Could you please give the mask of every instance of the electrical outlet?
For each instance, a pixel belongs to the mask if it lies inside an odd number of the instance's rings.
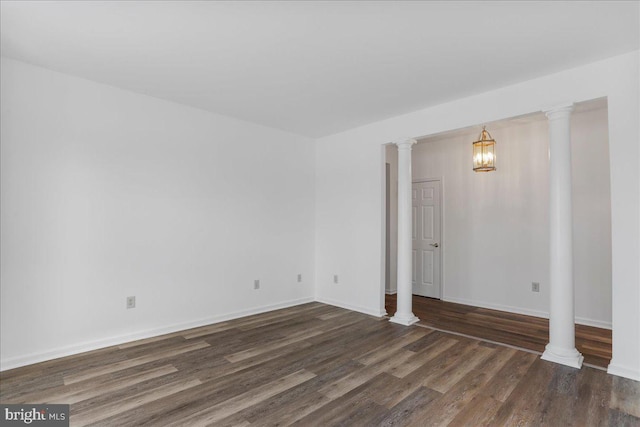
[[[302,282],[302,274],[298,274],[297,277],[297,282],[300,283]]]
[[[256,290],[260,289],[260,280],[254,280],[254,289]]]
[[[136,297],[134,296],[130,296],[126,298],[126,308],[129,309],[135,308],[136,303],[135,300]]]
[[[540,284],[537,282],[532,282],[531,287],[532,292],[539,292],[540,290]]]
[[[333,278],[333,280],[334,284],[338,284],[339,282],[338,275],[334,275]]]

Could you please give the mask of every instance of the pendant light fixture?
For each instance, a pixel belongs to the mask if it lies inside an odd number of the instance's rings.
[[[495,145],[496,143],[484,126],[483,127],[479,139],[473,143],[473,170],[476,172],[487,172],[496,170],[495,163],[496,165]]]

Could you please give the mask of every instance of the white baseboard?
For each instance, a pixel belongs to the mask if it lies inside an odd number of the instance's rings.
[[[226,314],[183,323],[126,334],[93,341],[89,341],[81,343],[57,348],[52,350],[8,358],[0,360],[0,371],[3,371],[58,358],[68,356],[134,341],[208,325],[275,310],[313,302],[313,297],[303,298]]]
[[[630,379],[637,381],[640,381],[640,370],[636,369],[632,369],[627,367],[623,367],[615,364],[613,362],[608,365],[607,373],[618,376]]]
[[[612,323],[603,321],[596,320],[580,317],[575,317],[575,323],[577,324],[611,330],[612,328]]]
[[[491,303],[481,301],[459,298],[443,297],[443,301],[445,301],[484,308],[497,310],[543,318],[549,319],[549,313],[542,311]],[[612,330],[612,323],[580,317],[575,317],[575,323],[578,324]]]
[[[385,290],[385,293],[388,295],[392,295],[397,294],[397,290]]]
[[[497,310],[526,315],[543,318],[548,318],[549,316],[548,312],[540,311],[517,307],[498,304],[462,298],[443,297],[443,301],[451,302],[461,304],[484,308]]]
[[[380,310],[372,309],[365,307],[348,304],[338,301],[326,298],[320,297],[316,297],[315,301],[326,304],[335,306],[349,310],[354,311],[373,316],[378,317],[383,317],[387,315],[386,310]]]

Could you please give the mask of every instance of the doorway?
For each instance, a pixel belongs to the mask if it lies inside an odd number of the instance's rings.
[[[413,270],[412,281],[412,294],[421,296],[441,299],[441,235],[441,200],[440,196],[441,180],[422,180],[412,182],[412,202],[413,216],[412,235],[413,255],[412,266]]]
[[[481,175],[472,170],[469,142],[478,138],[477,127],[460,129],[420,138],[412,150],[411,169],[415,183],[422,177],[437,177],[446,183],[446,194],[440,194],[442,202],[442,240],[430,242],[440,246],[441,284],[440,301],[414,296],[413,311],[423,321],[418,312],[422,302],[459,304],[454,308],[477,314],[479,310],[493,309],[502,312],[505,318],[521,315],[544,319],[548,316],[550,296],[548,279],[549,271],[548,196],[549,178],[547,118],[541,112],[488,123],[498,143],[498,170]],[[599,338],[601,367],[611,354],[611,206],[608,161],[608,123],[606,98],[577,104],[571,119],[572,152],[573,253],[575,293],[575,322],[579,328],[596,328]],[[387,213],[392,222],[387,236],[391,244],[385,250],[391,252],[390,281],[395,282],[395,262],[397,255],[394,249],[397,206],[394,199],[394,188],[397,184],[397,147],[388,145],[385,160],[391,165],[391,209]],[[422,294],[415,286],[429,261],[430,254],[420,256],[418,247],[414,246],[412,294]],[[412,214],[413,238],[419,236],[418,206],[415,200]],[[593,343],[582,343],[577,331],[577,348],[586,356]],[[387,297],[387,313],[395,312],[394,297]],[[387,292],[394,295],[397,284],[392,282]],[[430,306],[428,312],[446,314]],[[417,265],[424,259],[423,267]]]

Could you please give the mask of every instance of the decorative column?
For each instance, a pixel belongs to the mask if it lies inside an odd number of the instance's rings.
[[[549,127],[549,152],[550,162],[549,185],[550,239],[550,300],[549,341],[541,359],[577,368],[582,367],[583,357],[575,347],[574,297],[572,236],[572,210],[570,120],[573,104],[566,104],[546,111]]]
[[[411,149],[416,140],[408,138],[395,142],[398,148],[398,214],[397,281],[397,311],[389,321],[407,326],[420,321],[412,312],[412,189],[411,156]]]

